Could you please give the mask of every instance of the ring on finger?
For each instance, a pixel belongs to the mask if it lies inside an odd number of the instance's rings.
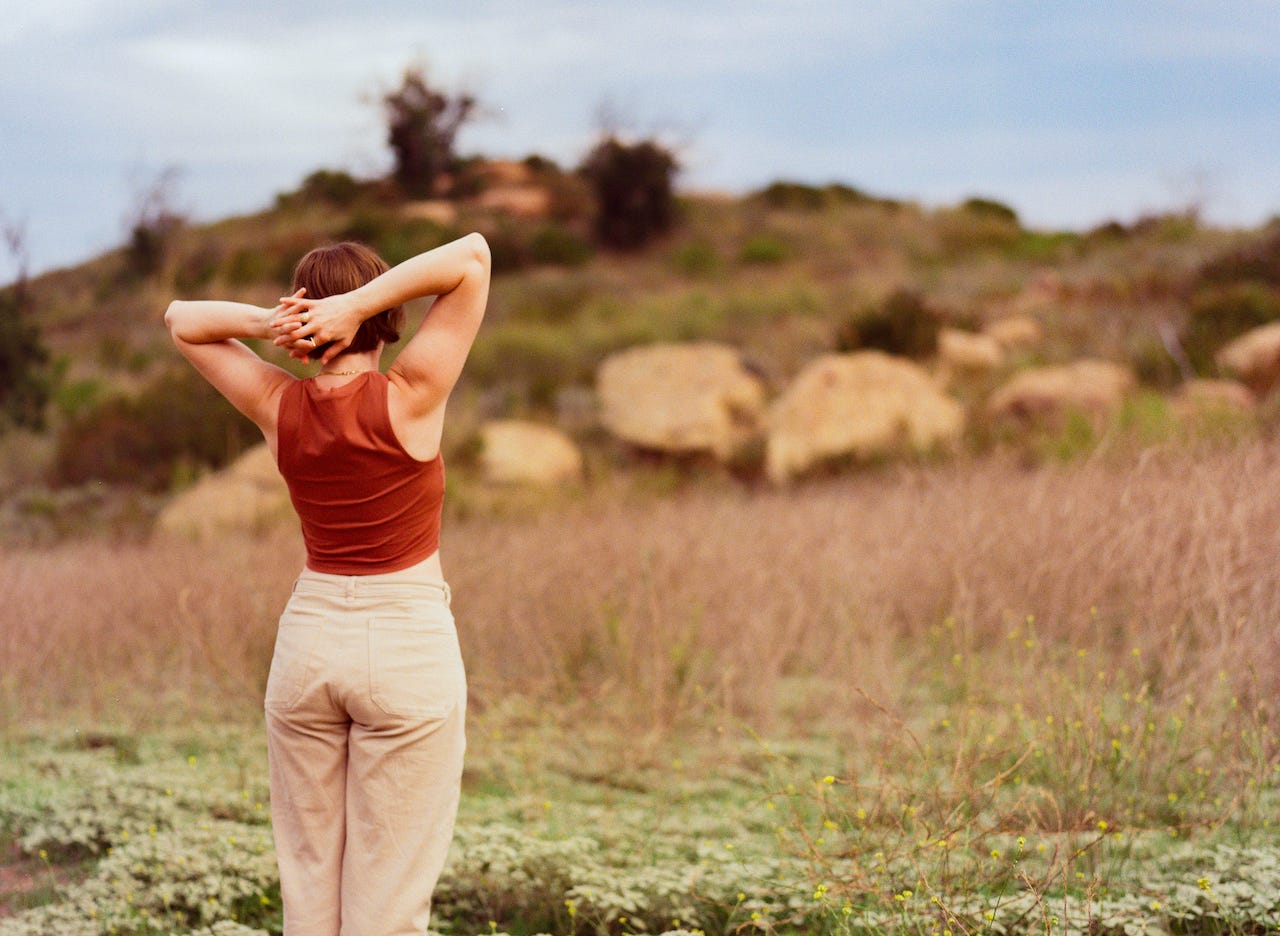
[[[314,348],[316,345],[316,340],[314,336],[307,336],[306,340],[310,342],[310,343]]]
[[[309,321],[309,313],[305,311],[300,314],[300,319],[303,324],[307,324]]]

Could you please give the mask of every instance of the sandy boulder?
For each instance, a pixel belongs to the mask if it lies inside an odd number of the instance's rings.
[[[1084,359],[1068,365],[1035,368],[1018,373],[993,393],[988,402],[988,410],[994,416],[1030,419],[1058,417],[1068,411],[1074,410],[1100,417],[1110,414],[1121,404],[1125,396],[1137,384],[1134,375],[1122,366],[1104,360]]]
[[[480,467],[485,480],[501,484],[551,484],[577,481],[582,477],[583,459],[580,450],[568,436],[554,427],[521,420],[497,420],[485,423],[481,428]]]
[[[1193,379],[1180,386],[1174,402],[1182,413],[1251,413],[1256,409],[1257,401],[1255,395],[1243,384],[1233,380]]]
[[[431,199],[407,202],[402,209],[402,213],[405,217],[426,220],[442,226],[453,226],[457,221],[457,208],[454,203],[445,199]]]
[[[983,327],[982,333],[994,341],[1003,349],[1007,351],[1025,350],[1037,347],[1044,341],[1043,329],[1037,320],[1024,315],[1014,315],[992,320]]]
[[[502,185],[487,189],[478,196],[477,205],[484,209],[527,219],[542,219],[550,216],[552,200],[550,192],[545,187],[534,185]]]
[[[939,363],[946,372],[958,374],[986,374],[1000,368],[1004,362],[1005,352],[1000,343],[990,335],[974,333],[952,328],[942,328],[938,336],[938,353]]]
[[[596,376],[602,423],[614,436],[637,447],[676,454],[710,453],[727,460],[745,442],[760,431],[764,410],[764,388],[761,381],[745,369],[736,350],[723,345],[700,342],[683,344],[651,344],[625,350],[605,359]]]
[[[964,426],[964,411],[960,404],[943,394],[925,371],[912,362],[873,350],[848,354],[826,354],[812,361],[795,379],[770,410],[765,459],[768,477],[781,484],[826,460],[846,456],[865,458],[904,451],[924,451],[956,441]]]
[[[1280,321],[1254,328],[1228,343],[1216,354],[1215,359],[1220,367],[1243,382],[1255,393],[1264,394],[1280,383]]]
[[[285,484],[266,445],[262,444],[250,450],[222,471],[206,476],[170,502],[157,517],[156,533],[203,540],[234,532],[257,532],[271,526],[296,520]]]

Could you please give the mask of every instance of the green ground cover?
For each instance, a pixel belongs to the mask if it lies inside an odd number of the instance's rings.
[[[656,745],[533,729],[510,735],[482,724],[474,737],[457,837],[436,898],[434,927],[441,933],[939,933],[1263,933],[1280,928],[1280,842],[1271,823],[1276,791],[1254,782],[1225,812],[1236,820],[1125,828],[1102,820],[1066,831],[1012,825],[1014,799],[968,797],[969,815],[952,803],[947,822],[943,784],[881,766],[863,775],[845,770],[846,756],[833,740],[767,741],[733,729]],[[70,731],[40,739],[9,739],[0,769],[0,827],[7,866],[27,868],[29,881],[0,894],[0,934],[255,934],[280,932],[280,904],[270,832],[263,737],[251,726],[198,733],[148,736]]]

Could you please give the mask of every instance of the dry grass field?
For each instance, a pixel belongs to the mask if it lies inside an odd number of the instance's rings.
[[[1205,452],[1184,445],[1034,468],[1000,457],[875,468],[780,490],[639,471],[516,510],[454,510],[443,542],[471,684],[468,802],[454,869],[442,885],[442,907],[468,933],[502,919],[516,932],[632,932],[620,920],[699,919],[698,932],[879,932],[979,920],[1005,920],[1010,931],[1081,932],[1151,919],[1189,881],[1210,881],[1177,904],[1216,932],[1248,932],[1272,910],[1240,910],[1241,930],[1211,887],[1236,887],[1243,902],[1271,889],[1273,852],[1239,845],[1274,841],[1279,576],[1273,550],[1280,519],[1280,445],[1256,440]],[[71,841],[123,842],[139,822],[183,855],[200,852],[198,818],[144,818],[160,807],[148,770],[175,771],[173,752],[225,746],[229,779],[162,781],[226,785],[228,803],[262,796],[258,714],[277,614],[302,559],[297,534],[285,532],[211,544],[83,539],[5,552],[0,570],[13,598],[0,613],[4,743],[16,759],[1,787],[16,855],[62,854],[46,876],[90,874]],[[192,893],[243,878],[255,913],[233,901],[216,910],[276,932],[272,871],[260,854],[227,857]],[[108,859],[73,897],[131,920],[140,912]],[[707,834],[759,857],[703,868]],[[74,911],[54,887],[15,930]],[[260,803],[231,832],[231,842],[262,839],[266,810]],[[72,752],[99,737],[118,757],[109,767]],[[635,847],[663,849],[652,865],[632,865]],[[492,872],[492,862],[516,854],[525,871]],[[214,797],[212,816],[241,815]],[[609,903],[639,887],[640,903]]]
[[[924,686],[976,665],[1000,677],[977,692],[1003,691],[1049,713],[1056,701],[1044,678],[1066,660],[1087,659],[1092,669],[1133,671],[1154,703],[1174,704],[1186,694],[1221,684],[1243,705],[1274,706],[1280,589],[1274,546],[1280,523],[1280,448],[1259,441],[1212,453],[1154,449],[1123,465],[1103,457],[1059,467],[1024,468],[1000,459],[880,469],[773,492],[710,480],[685,483],[666,496],[633,482],[606,482],[520,515],[456,517],[447,525],[444,549],[478,714],[512,696],[663,733],[712,713],[760,727],[797,723],[857,734],[871,699],[903,718],[920,714]],[[81,717],[144,726],[197,713],[240,716],[255,710],[269,660],[274,621],[302,557],[297,537],[286,531],[256,539],[217,543],[74,541],[0,556],[0,573],[14,598],[2,610],[4,724],[10,732]]]

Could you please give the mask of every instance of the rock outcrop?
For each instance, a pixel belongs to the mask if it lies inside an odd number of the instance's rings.
[[[1020,372],[996,390],[988,400],[987,409],[995,417],[1013,417],[1030,420],[1059,418],[1069,411],[1079,411],[1095,417],[1105,417],[1119,407],[1125,396],[1137,384],[1134,375],[1122,366],[1104,360],[1085,359],[1066,365],[1035,368]]]
[[[815,359],[800,373],[770,410],[765,456],[767,476],[780,484],[827,460],[844,457],[869,458],[906,451],[920,452],[952,444],[962,432],[965,418],[962,406],[943,393],[925,371],[912,362],[875,351],[866,351],[849,354],[828,354]]]
[[[222,471],[206,476],[170,502],[159,514],[155,528],[157,533],[204,540],[234,532],[256,532],[278,524],[296,521],[285,483],[266,444],[251,449]]]
[[[991,373],[1003,365],[1005,358],[1004,348],[995,338],[987,334],[978,334],[951,328],[942,328],[938,336],[938,354],[939,364],[945,373],[960,375],[979,375]]]
[[[1252,329],[1228,343],[1215,356],[1218,365],[1225,371],[1239,379],[1257,394],[1264,395],[1280,382],[1280,321]]]
[[[1039,346],[1044,340],[1043,328],[1036,320],[1024,315],[1014,315],[991,320],[984,325],[981,333],[993,340],[1005,351],[1015,351],[1032,349]]]
[[[1255,411],[1257,403],[1255,395],[1243,384],[1233,380],[1217,379],[1194,379],[1182,384],[1173,401],[1178,410],[1184,414],[1198,414],[1231,413],[1248,414]]]
[[[674,454],[710,453],[725,461],[761,430],[765,403],[763,383],[744,367],[736,350],[715,343],[660,344],[638,346],[610,356],[602,364],[596,377],[602,424],[618,439],[640,448]]]
[[[480,430],[481,447],[479,459],[483,479],[500,484],[553,484],[579,481],[582,475],[583,457],[577,445],[564,433],[550,426],[521,420],[496,420],[485,423]]]

